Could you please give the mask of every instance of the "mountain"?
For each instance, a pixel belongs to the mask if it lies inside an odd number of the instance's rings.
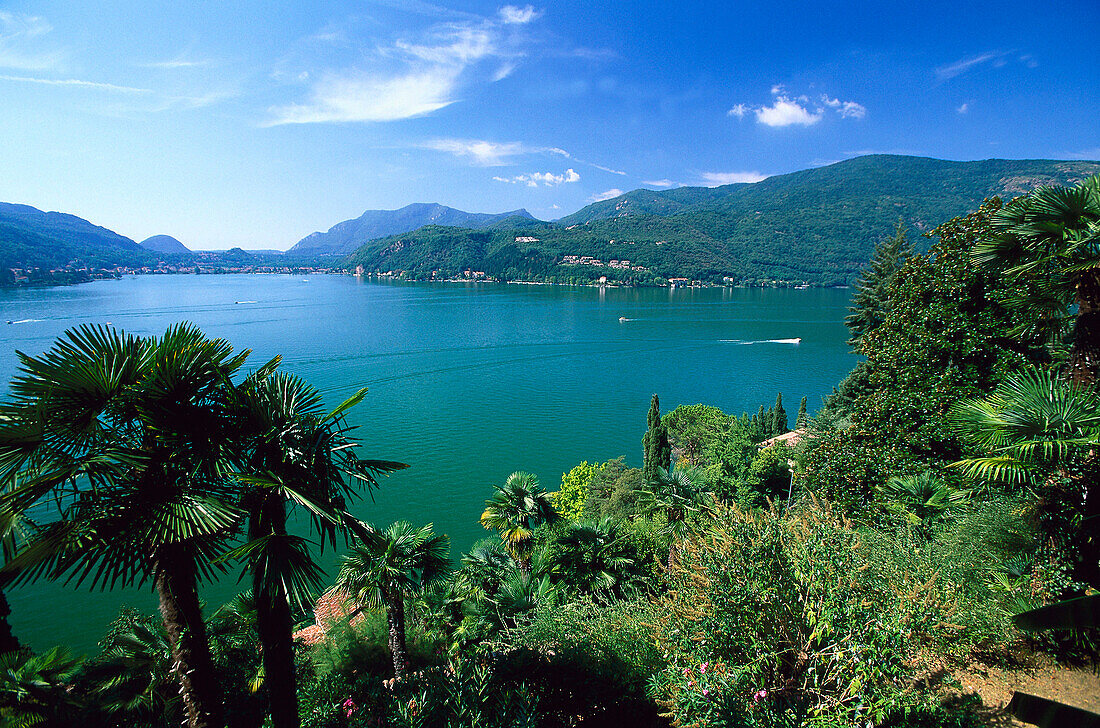
[[[412,278],[459,275],[466,269],[480,270],[493,277],[583,282],[604,276],[636,282],[679,276],[718,282],[725,278],[748,283],[775,280],[833,285],[853,284],[877,242],[893,232],[900,219],[919,248],[924,242],[919,236],[941,223],[977,208],[984,198],[995,196],[1009,199],[1042,185],[1070,184],[1100,172],[1100,162],[1033,160],[991,160],[960,162],[896,155],[871,155],[752,182],[712,188],[687,187],[665,191],[638,190],[590,205],[554,223],[531,223],[474,230],[433,226],[376,240],[363,245],[343,262],[349,267],[361,265],[368,272],[400,271]],[[567,255],[600,260],[604,265],[583,265],[564,260]]]
[[[152,256],[131,239],[71,214],[43,211],[27,205],[0,202],[0,268],[50,268],[63,267],[74,262],[90,265],[142,263],[151,260]]]
[[[167,235],[155,235],[144,240],[139,243],[141,247],[151,251],[166,254],[187,254],[191,252],[186,246],[174,237]]]
[[[297,243],[286,252],[293,255],[345,255],[371,240],[391,235],[405,233],[427,225],[438,225],[479,229],[489,227],[509,218],[534,219],[525,209],[496,214],[466,212],[435,203],[413,203],[397,210],[368,210],[358,218],[339,223],[324,233],[314,232]]]

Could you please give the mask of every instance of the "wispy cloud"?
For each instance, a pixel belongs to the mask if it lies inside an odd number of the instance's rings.
[[[42,46],[42,39],[52,31],[52,27],[43,17],[16,13],[0,10],[0,67],[28,71],[43,71],[57,68],[64,59],[64,54],[58,50],[51,50]]]
[[[571,168],[560,174],[554,174],[550,172],[536,172],[518,175],[508,178],[497,176],[491,178],[495,181],[513,184],[524,184],[529,187],[537,187],[541,184],[545,186],[555,186],[566,183],[572,183],[580,181],[580,175]]]
[[[592,195],[589,199],[590,202],[597,202],[612,199],[620,196],[624,194],[623,190],[617,188],[613,188],[597,194]]]
[[[511,5],[506,5],[499,10],[499,15],[502,21],[507,24],[526,24],[539,17],[541,13],[535,10],[532,5],[527,5],[522,8]]]
[[[128,94],[153,94],[151,89],[122,86],[113,84],[74,79],[53,79],[4,75],[0,75],[0,81],[37,84],[55,86],[82,88]]]
[[[651,180],[643,181],[643,184],[650,186],[661,188],[670,188],[678,185],[678,183],[668,179],[663,179],[659,180]]]
[[[737,183],[755,183],[765,179],[770,175],[765,175],[755,171],[746,171],[744,172],[705,172],[700,174],[700,178],[706,183],[706,186],[719,186]]]
[[[1010,64],[1013,60],[1029,68],[1035,68],[1039,65],[1037,60],[1030,54],[1023,54],[1017,55],[1015,51],[990,51],[971,56],[935,68],[935,74],[938,80],[943,82],[983,67],[1002,68]]]
[[[970,102],[965,102],[959,106],[956,110],[958,114],[963,115],[967,114],[970,108]]]
[[[741,119],[751,113],[759,124],[777,128],[792,126],[811,126],[821,121],[824,117],[827,109],[835,111],[842,119],[863,119],[867,112],[866,106],[854,101],[845,101],[822,94],[815,100],[804,94],[796,96],[790,95],[782,84],[777,84],[770,89],[773,100],[770,105],[751,106],[744,103],[738,103],[728,110],[727,115]]]
[[[507,6],[500,11],[500,17],[452,21],[437,24],[415,38],[400,38],[365,51],[347,42],[356,53],[357,62],[346,67],[279,74],[309,83],[309,97],[303,102],[271,107],[268,125],[334,122],[388,122],[431,114],[460,100],[460,92],[472,84],[496,82],[508,77],[525,54],[517,31],[505,31],[506,26],[527,25],[539,16],[532,7]],[[343,39],[343,30],[329,27],[324,36]]]
[[[435,139],[421,144],[423,148],[431,149],[470,159],[479,166],[501,166],[510,163],[512,158],[517,156],[531,153],[535,151],[520,142],[493,142],[484,140],[466,139]]]
[[[212,65],[212,61],[203,59],[192,59],[181,56],[174,59],[145,63],[143,67],[162,69],[178,69],[187,68],[206,67]]]

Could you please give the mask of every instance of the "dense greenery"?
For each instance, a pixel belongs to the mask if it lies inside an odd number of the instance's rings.
[[[26,357],[0,421],[5,579],[152,580],[161,594],[162,619],[124,610],[91,660],[76,660],[59,649],[38,654],[16,647],[0,654],[0,718],[17,725],[264,725],[347,726],[977,726],[985,717],[952,675],[972,664],[1008,663],[1038,651],[1096,659],[1096,630],[1032,638],[1018,629],[1012,615],[1095,591],[1100,582],[1095,496],[1100,478],[1100,404],[1096,381],[1082,375],[1079,335],[1090,309],[1068,307],[1065,278],[1091,269],[1098,229],[1088,213],[1034,226],[1037,201],[1087,200],[1092,183],[1004,206],[996,199],[937,228],[928,254],[902,255],[901,230],[865,276],[854,344],[866,358],[812,419],[801,402],[790,444],[768,443],[790,426],[780,393],[772,406],[736,416],[704,404],[682,405],[662,415],[655,395],[648,415],[643,468],[629,467],[623,458],[571,467],[553,494],[522,470],[488,491],[481,524],[494,533],[450,563],[446,538],[427,526],[400,522],[380,531],[349,516],[343,500],[400,464],[358,459],[341,415],[361,394],[326,415],[315,392],[270,364],[242,378],[243,355],[185,325],[150,340],[92,328],[73,331],[41,359]],[[323,540],[351,542],[336,583],[302,615],[300,594],[321,590],[309,553],[284,527],[289,505],[304,507]],[[197,602],[199,577],[226,568],[226,557],[243,559],[253,588],[204,619]],[[991,256],[1006,239],[1045,246],[1048,280],[1030,265]],[[62,504],[58,518],[37,528],[22,518],[46,495]],[[1032,293],[1061,290],[1060,325],[1051,327],[1051,297],[1029,307]],[[275,660],[292,624],[300,628],[288,658]],[[1061,264],[1067,246],[1087,263]]]

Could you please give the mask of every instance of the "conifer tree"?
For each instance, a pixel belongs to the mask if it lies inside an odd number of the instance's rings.
[[[852,305],[848,308],[849,314],[844,320],[851,334],[848,344],[857,350],[864,335],[879,326],[885,319],[887,312],[887,292],[896,273],[913,253],[913,249],[907,238],[904,223],[900,218],[894,235],[881,241],[876,247],[868,267],[863,270],[852,299]]]
[[[782,403],[782,394],[778,393],[772,416],[772,425],[773,435],[785,434],[788,430],[788,418]]]
[[[766,438],[770,436],[770,418],[769,413],[766,412],[763,405],[760,405],[758,412],[754,417],[756,424],[757,430],[762,438]]]
[[[671,448],[668,438],[667,429],[661,420],[658,395],[654,394],[651,401],[651,405],[647,417],[648,429],[643,438],[644,461],[643,474],[646,483],[654,482],[658,474],[658,467],[668,470],[671,464]]]
[[[795,428],[799,429],[807,427],[807,398],[805,395],[801,400],[799,409],[796,418]]]

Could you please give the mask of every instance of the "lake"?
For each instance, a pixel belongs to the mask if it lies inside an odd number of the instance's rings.
[[[285,370],[301,375],[321,390],[332,407],[361,387],[370,387],[366,400],[351,412],[365,456],[409,462],[410,469],[384,478],[377,494],[352,508],[360,518],[382,526],[399,519],[434,523],[436,531],[450,535],[455,558],[486,533],[477,521],[492,487],[518,469],[536,473],[546,490],[557,490],[562,473],[582,460],[601,461],[624,454],[629,465],[641,466],[641,443],[652,393],[659,393],[663,413],[680,404],[703,402],[736,414],[772,405],[779,390],[792,423],[801,396],[808,396],[811,413],[857,360],[848,350],[843,322],[850,291],[823,289],[648,289],[482,284],[413,284],[365,281],[346,276],[141,276],[61,288],[0,291],[0,340],[0,377],[9,382],[17,366],[16,350],[40,354],[65,330],[82,323],[110,324],[136,334],[161,334],[172,322],[191,320],[209,334],[253,350],[252,367],[281,353]],[[89,653],[122,604],[154,611],[152,590],[94,593],[45,582],[9,591],[15,636],[39,650],[60,642]],[[201,590],[210,611],[239,589],[235,574]],[[324,555],[332,576],[337,555]],[[799,345],[771,340],[801,338]]]

